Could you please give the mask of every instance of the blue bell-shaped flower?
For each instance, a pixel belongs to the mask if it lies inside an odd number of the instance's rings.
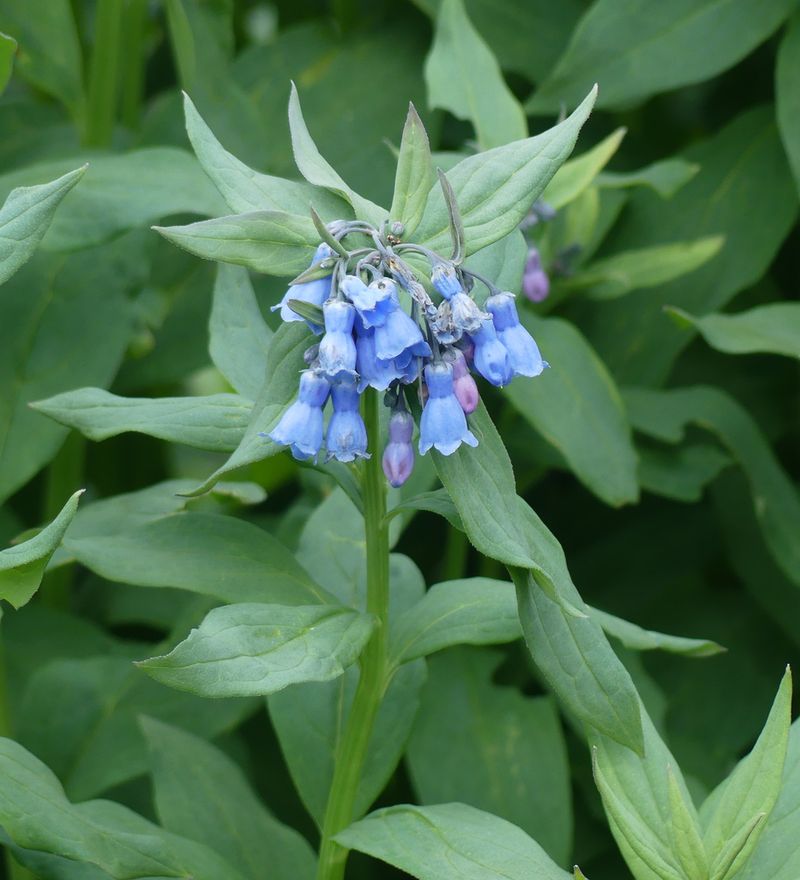
[[[288,306],[289,300],[297,300],[321,307],[330,296],[331,288],[331,275],[316,280],[294,285],[290,285],[280,302],[270,310],[274,311],[280,309],[281,319],[285,322],[296,322],[305,320]],[[310,265],[314,264],[331,256],[333,252],[327,244],[321,242],[315,253]],[[305,322],[316,335],[322,332],[322,328],[310,321]]]
[[[357,352],[356,367],[359,376],[358,387],[358,392],[362,393],[367,387],[372,387],[378,390],[385,391],[393,381],[403,375],[403,370],[398,368],[393,360],[386,361],[377,359],[375,349],[375,330],[359,326],[356,337],[356,348]]]
[[[538,347],[532,336],[520,322],[513,295],[507,292],[491,295],[486,302],[486,308],[492,316],[494,327],[500,341],[507,350],[510,362],[515,374],[531,377],[539,376],[548,364],[543,360]]]
[[[435,290],[443,297],[448,300],[459,293],[464,293],[463,288],[456,271],[455,267],[452,263],[442,262],[438,262],[433,266],[431,274],[431,282]]]
[[[413,417],[406,409],[394,410],[390,418],[388,428],[389,441],[385,448],[382,460],[383,471],[390,485],[396,488],[404,484],[412,472],[414,464],[414,452],[411,442],[413,434],[414,422]]]
[[[375,327],[375,337],[376,355],[380,360],[389,361],[404,355],[426,357],[431,357],[431,351],[417,323],[397,305],[387,314],[384,324]]]
[[[475,369],[492,384],[499,387],[507,385],[515,375],[508,352],[496,333],[492,318],[488,317],[483,320],[479,329],[470,335],[475,347],[473,361]]]
[[[428,364],[425,368],[425,378],[428,390],[428,397],[421,416],[420,427],[419,452],[424,455],[429,449],[434,448],[446,456],[456,451],[462,442],[474,447],[478,445],[478,440],[468,428],[465,413],[454,393],[452,368],[448,363]]]
[[[343,300],[330,300],[324,304],[323,309],[325,325],[325,334],[320,342],[319,351],[319,366],[331,382],[336,382],[348,376],[355,378],[357,353],[353,333],[355,310],[351,304]]]
[[[330,384],[325,376],[317,370],[308,370],[301,373],[298,398],[286,411],[275,428],[267,435],[276,443],[290,447],[293,456],[299,460],[305,460],[318,455],[323,439],[323,409],[330,391]]]
[[[327,459],[333,458],[342,462],[351,462],[358,458],[367,458],[367,431],[359,410],[359,396],[354,379],[348,377],[333,385],[331,391],[333,406],[333,412],[329,421],[326,437]]]
[[[367,286],[358,276],[348,275],[342,281],[340,288],[354,305],[365,327],[372,328],[384,324],[387,316],[399,303],[396,285],[391,279],[385,278],[377,279]]]

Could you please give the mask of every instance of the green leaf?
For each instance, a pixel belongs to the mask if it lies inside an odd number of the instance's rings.
[[[496,644],[515,640],[522,635],[518,617],[515,590],[511,583],[479,577],[438,583],[432,586],[421,600],[400,617],[390,647],[391,662],[398,665],[457,644]]]
[[[204,259],[233,263],[267,274],[292,277],[308,267],[320,238],[311,219],[303,216],[275,211],[256,211],[207,220],[184,226],[154,227],[165,238],[183,249]]]
[[[569,858],[572,834],[572,807],[566,746],[555,702],[551,697],[528,698],[513,688],[494,685],[491,678],[504,657],[500,652],[472,649],[456,649],[436,656],[429,662],[429,675],[409,746],[407,760],[414,788],[422,804],[463,802],[513,823],[533,837],[558,864],[565,863]]]
[[[20,544],[0,551],[0,598],[10,602],[15,608],[19,608],[30,600],[40,585],[46,567],[51,557],[60,543],[77,510],[79,498],[85,490],[79,490],[73,494],[53,521],[35,536]]]
[[[470,20],[461,0],[442,0],[437,17],[433,43],[425,65],[425,75],[431,109],[439,108],[447,110],[460,119],[468,119],[473,123],[480,148],[487,149],[524,138],[527,134],[527,122],[521,106],[504,81],[498,62]]]
[[[747,832],[730,860],[731,867],[722,876],[730,876],[741,867],[755,846],[763,827],[749,827],[754,817],[760,814],[769,816],[779,795],[791,721],[791,704],[792,684],[790,670],[787,668],[762,733],[749,755],[740,761],[732,773],[711,794],[701,808],[704,841],[713,872],[725,862],[726,845],[733,841],[739,832]]]
[[[557,172],[542,194],[541,199],[554,209],[559,210],[581,195],[591,184],[617,151],[627,131],[625,128],[618,128],[593,148],[574,159],[567,161]]]
[[[689,638],[669,635],[654,631],[644,629],[630,622],[595,608],[588,607],[589,614],[604,630],[608,634],[621,642],[626,648],[638,651],[661,650],[689,657],[709,657],[727,650],[712,640]]]
[[[724,237],[712,236],[692,241],[678,242],[620,253],[595,261],[587,268],[570,277],[565,283],[565,287],[570,290],[586,291],[590,298],[596,300],[616,299],[633,291],[654,287],[691,273],[710,260],[720,251],[724,243]]]
[[[17,49],[17,44],[15,40],[6,34],[0,33],[0,95],[5,90],[12,73],[14,56]]]
[[[404,226],[404,237],[410,238],[421,221],[428,194],[435,184],[436,180],[427,132],[414,106],[410,104],[403,132],[397,166],[392,204],[389,214],[390,219],[402,222]]]
[[[330,602],[332,598],[314,582],[285,547],[265,531],[243,520],[215,514],[188,512],[165,517],[119,534],[69,539],[64,544],[66,551],[83,564],[109,580],[149,587],[172,587],[211,596],[226,602],[266,602],[296,605]]]
[[[314,875],[316,859],[307,841],[296,831],[276,820],[257,797],[239,766],[215,746],[179,728],[145,717],[142,721],[142,728],[149,747],[155,806],[159,821],[167,831],[212,847],[246,877],[261,880],[265,867],[269,865],[269,876],[275,880],[311,880]]]
[[[32,408],[46,415],[63,425],[76,429],[91,440],[99,441],[131,431],[198,448],[220,452],[230,452],[235,450],[245,431],[252,411],[252,403],[236,394],[219,394],[202,397],[127,398],[118,396],[98,388],[80,388],[31,404]]]
[[[578,330],[571,324],[558,318],[536,319],[524,312],[521,319],[537,341],[550,367],[540,377],[512,382],[507,389],[508,398],[520,413],[564,458],[576,477],[601,499],[615,507],[638,500],[637,457],[633,447],[630,428],[616,384],[604,365]]]
[[[243,603],[212,609],[197,629],[167,655],[140,661],[137,665],[162,684],[208,697],[255,696],[275,693],[290,685],[310,681],[328,681],[341,675],[358,657],[369,638],[375,624],[374,617],[340,606],[290,606]]]
[[[248,399],[255,400],[263,384],[266,373],[267,355],[273,334],[264,321],[247,271],[240,267],[220,264],[217,269],[209,327],[210,336],[209,350],[213,363],[235,390]]]
[[[466,250],[468,255],[506,236],[516,228],[572,150],[581,127],[591,111],[596,95],[594,88],[579,106],[567,119],[540,135],[515,142],[468,157],[453,167],[446,175],[456,195],[466,231]],[[448,214],[442,194],[435,186],[430,192],[421,224],[415,235],[416,240],[436,251],[446,251],[450,240]]]
[[[64,197],[81,178],[86,170],[86,165],[68,173],[49,183],[13,189],[0,210],[0,285],[13,275],[31,256],[47,230],[56,209]]]
[[[692,803],[687,803],[687,796],[675,776],[671,766],[668,770],[668,796],[670,811],[670,828],[672,835],[672,845],[683,871],[689,880],[708,880],[708,861],[704,845],[700,833],[699,823],[696,811]]]
[[[694,326],[711,346],[719,351],[732,354],[742,354],[763,352],[783,355],[800,359],[800,303],[776,302],[734,314],[724,314],[714,313],[697,317],[681,309],[667,307],[666,311],[680,325]]]
[[[700,501],[705,488],[731,463],[731,458],[714,443],[694,442],[683,444],[676,448],[639,445],[637,450],[639,457],[638,480],[643,489],[670,499],[687,502]]]
[[[785,33],[778,51],[775,78],[776,111],[779,131],[799,191],[800,189],[800,16],[795,15]]]
[[[697,386],[696,387],[661,391],[646,389],[625,389],[623,394],[631,422],[635,429],[668,442],[681,440],[687,424],[692,423],[713,433],[742,468],[750,484],[754,508],[766,543],[786,575],[800,585],[800,547],[796,538],[800,531],[800,496],[749,413],[729,395],[717,388]]]
[[[602,171],[597,178],[597,183],[600,187],[612,189],[625,188],[637,186],[645,186],[651,188],[663,199],[669,199],[700,171],[700,166],[680,158],[672,158],[656,162],[639,170],[630,172],[616,172]]]
[[[531,113],[557,112],[563,102],[573,102],[594,80],[602,84],[598,106],[615,108],[641,101],[651,95],[708,79],[737,63],[773,33],[794,6],[791,0],[764,0],[755,11],[746,0],[675,0],[655,14],[648,0],[598,0],[588,10],[574,31],[569,44],[556,65],[536,92],[526,108]],[[716,34],[712,45],[708,40],[709,32]],[[744,18],[749,23],[745,29],[741,26]]]
[[[392,507],[387,514],[387,520],[391,520],[396,516],[411,511],[423,510],[435,513],[446,519],[453,527],[463,531],[463,524],[455,507],[446,490],[438,489],[413,496]]]
[[[533,876],[540,880],[568,880],[570,876],[553,862],[536,842],[515,825],[490,814],[463,804],[447,804],[425,807],[402,805],[376,811],[337,835],[336,839],[340,844],[380,859],[421,880],[530,880]]]
[[[187,132],[193,148],[203,169],[214,184],[231,210],[238,213],[244,213],[263,210],[284,212],[305,216],[312,203],[329,221],[349,215],[349,209],[343,201],[322,189],[294,181],[257,172],[240,161],[223,147],[203,120],[189,96],[184,93],[184,108]]]
[[[141,877],[193,877],[197,880],[242,879],[240,875],[209,848],[168,833],[120,805],[106,801],[93,801],[77,805],[69,802],[57,778],[44,764],[11,739],[0,739],[0,773],[4,781],[0,794],[0,825],[17,846],[40,853],[51,853],[72,861],[93,866],[116,880],[130,880]]]
[[[296,87],[293,82],[289,103],[289,123],[292,140],[292,146],[295,162],[299,170],[308,182],[316,186],[325,188],[347,200],[354,209],[357,218],[365,220],[378,227],[387,216],[386,211],[353,191],[321,155],[310,134],[304,120]]]

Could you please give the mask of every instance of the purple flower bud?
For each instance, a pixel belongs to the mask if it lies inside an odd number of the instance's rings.
[[[319,371],[311,370],[301,373],[298,397],[285,413],[275,428],[267,435],[278,444],[289,446],[294,457],[299,460],[304,460],[317,455],[322,444],[323,434],[323,409],[330,391],[330,385],[326,377]]]
[[[498,338],[506,349],[513,369],[516,374],[532,377],[540,375],[547,365],[543,360],[537,345],[527,329],[520,323],[513,295],[506,291],[489,297],[485,305],[491,315]]]
[[[348,376],[355,378],[356,356],[356,348],[352,333],[355,316],[355,311],[352,305],[344,301],[328,301],[323,307],[325,326],[325,334],[320,342],[319,355],[320,368],[333,383]]]
[[[425,371],[425,377],[429,395],[424,407],[420,423],[419,451],[424,455],[430,448],[435,448],[443,455],[450,455],[458,449],[462,442],[474,447],[479,443],[468,427],[465,414],[454,393],[452,368],[448,363],[427,364]]]
[[[470,373],[463,353],[457,349],[451,349],[446,356],[447,362],[451,363],[453,370],[453,380],[454,393],[465,413],[470,414],[476,410],[479,400],[479,392],[476,382]]]
[[[550,286],[550,282],[546,273],[542,268],[524,272],[522,283],[522,289],[525,296],[532,302],[541,302],[549,296]]]
[[[458,293],[464,293],[463,288],[456,271],[455,267],[452,263],[440,262],[433,267],[431,275],[431,282],[436,291],[446,299],[450,299]]]
[[[396,410],[390,417],[388,430],[389,441],[383,453],[382,464],[385,475],[391,486],[396,488],[405,483],[413,470],[414,462],[414,453],[411,441],[413,434],[414,422],[412,416],[406,410]]]
[[[477,371],[492,384],[499,387],[507,385],[515,375],[508,352],[503,344],[498,338],[491,317],[483,321],[479,330],[470,335],[475,345],[474,360],[474,366]]]
[[[321,307],[325,301],[329,298],[331,289],[331,277],[327,276],[319,279],[295,285],[290,285],[280,302],[271,308],[271,312],[280,309],[281,319],[285,322],[296,322],[305,320],[287,305],[290,300],[297,300]],[[327,244],[321,242],[316,251],[310,265],[332,256],[332,251]],[[320,327],[312,322],[306,321],[310,329],[317,334],[322,332]]]
[[[532,272],[542,268],[540,253],[537,248],[531,247],[528,252],[524,269],[524,273]]]
[[[367,434],[365,425],[359,411],[359,398],[354,379],[348,377],[332,386],[331,393],[333,404],[333,413],[330,419],[326,436],[327,456],[328,460],[333,458],[343,462],[350,462],[358,458],[367,458]]]

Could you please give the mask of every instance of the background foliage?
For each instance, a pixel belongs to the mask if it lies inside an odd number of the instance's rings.
[[[196,259],[149,230],[253,208],[221,197],[188,147],[180,89],[197,107],[195,148],[207,125],[228,151],[259,171],[296,178],[286,117],[289,80],[296,81],[308,127],[326,158],[355,190],[378,204],[390,204],[396,152],[409,99],[425,121],[439,165],[544,130],[599,82],[599,98],[572,161],[543,194],[557,216],[530,229],[552,281],[550,298],[521,309],[551,367],[542,378],[483,396],[510,452],[519,491],[562,542],[573,579],[590,605],[646,628],[700,640],[666,643],[657,635],[606,625],[649,713],[644,735],[664,738],[697,803],[727,776],[760,734],[784,666],[797,657],[800,586],[798,228],[800,162],[800,15],[795,1],[497,0],[314,3],[217,0],[0,0],[0,103],[0,201],[16,187],[46,186],[10,197],[0,215],[0,537],[5,544],[55,517],[78,486],[88,489],[67,531],[77,500],[18,557],[1,557],[0,596],[23,605],[49,565],[37,598],[3,617],[7,732],[51,768],[72,801],[108,797],[211,849],[196,859],[195,877],[214,876],[216,857],[255,878],[278,840],[288,862],[275,877],[307,873],[332,769],[316,736],[353,690],[353,676],[305,683],[271,696],[211,700],[167,689],[129,661],[165,653],[216,604],[260,600],[266,571],[281,603],[322,588],[345,602],[358,591],[363,558],[360,515],[331,478],[277,456],[242,467],[202,498],[186,498],[237,449],[259,389],[245,366],[249,357],[286,361],[255,320],[284,292],[285,281],[248,273]],[[591,880],[628,876],[595,789],[581,721],[549,693],[546,656],[530,659],[509,620],[475,645],[452,647],[403,666],[375,739],[387,752],[409,747],[397,771],[377,754],[366,772],[364,802],[466,803],[518,824],[563,868],[577,862]],[[459,529],[437,515],[442,497],[395,518],[396,587],[401,609],[431,584],[467,578],[503,579],[502,565],[475,552]],[[769,824],[743,878],[794,878],[800,857],[796,814],[777,831]],[[527,249],[519,231],[475,256],[475,264],[518,292]],[[795,726],[775,823],[800,804]],[[133,820],[89,805],[75,820],[123,829]],[[217,817],[186,815],[186,805],[230,789]],[[355,878],[401,876],[379,862],[358,855],[351,864]],[[626,773],[620,745],[597,734],[598,761]],[[433,488],[432,468],[418,461],[416,491]],[[243,826],[240,840],[218,833],[225,821]],[[40,876],[63,876],[41,855]]]

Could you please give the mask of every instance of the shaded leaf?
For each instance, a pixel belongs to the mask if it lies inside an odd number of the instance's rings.
[[[691,657],[708,657],[722,652],[726,649],[711,640],[689,638],[669,635],[644,629],[630,622],[595,608],[589,607],[589,615],[599,623],[607,634],[619,640],[626,648],[639,651],[660,650]]]
[[[716,444],[694,442],[682,444],[676,448],[639,445],[637,449],[639,458],[638,479],[641,487],[647,491],[675,500],[687,502],[700,501],[706,486],[712,482],[733,461]]]
[[[775,80],[775,91],[777,120],[782,141],[799,191],[800,189],[800,16],[795,15],[785,33],[778,50]]]
[[[680,158],[672,158],[656,162],[639,170],[630,172],[617,172],[603,171],[598,175],[597,182],[600,187],[613,189],[640,186],[650,187],[664,199],[669,199],[698,173],[700,166]]]

